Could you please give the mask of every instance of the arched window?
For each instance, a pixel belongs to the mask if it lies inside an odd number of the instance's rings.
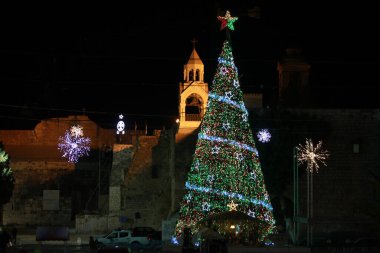
[[[191,70],[189,72],[189,81],[194,81],[194,72],[195,71]]]
[[[202,110],[203,106],[203,102],[202,98],[198,95],[196,94],[192,94],[186,99],[185,116],[185,120],[188,121],[201,121],[201,119],[203,114]]]
[[[199,81],[200,81],[200,71],[198,68],[196,71],[196,79],[194,80]]]

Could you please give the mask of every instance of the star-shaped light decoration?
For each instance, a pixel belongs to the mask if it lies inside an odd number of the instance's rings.
[[[221,22],[221,26],[220,30],[222,30],[227,27],[229,29],[233,31],[234,30],[234,26],[233,24],[237,19],[238,21],[238,17],[233,17],[231,16],[229,11],[227,10],[225,15],[224,17],[220,16],[217,17],[220,22]]]
[[[214,181],[215,177],[214,175],[208,175],[207,177],[207,181],[210,183],[212,183]]]
[[[251,173],[250,171],[250,177],[252,180],[256,180],[256,174],[253,170]]]
[[[75,125],[70,128],[70,132],[72,136],[79,137],[83,136],[83,127],[77,124],[78,125]]]
[[[230,202],[227,206],[229,207],[229,211],[237,211],[237,208],[238,204],[234,203],[233,199],[231,202],[231,204]]]
[[[225,93],[225,97],[229,99],[230,101],[232,97],[232,92],[230,91],[226,92]]]
[[[248,121],[248,117],[247,113],[243,113],[241,116],[243,121],[246,121],[244,122]]]
[[[71,127],[70,130],[66,130],[64,136],[60,136],[59,138],[58,149],[63,153],[62,156],[67,158],[69,162],[74,163],[76,163],[79,159],[81,157],[85,155],[89,156],[90,146],[90,138],[88,137],[83,137],[82,127]]]
[[[268,193],[265,192],[264,195],[264,200],[267,202],[269,202],[269,197]]]
[[[223,123],[223,126],[222,126],[224,130],[228,131],[230,128],[230,123],[226,122],[228,123]]]
[[[235,156],[236,159],[240,161],[244,160],[243,159],[243,154],[241,153],[236,153]]]
[[[265,143],[270,141],[271,135],[267,129],[263,129],[259,131],[257,135],[258,138],[260,142]]]
[[[200,164],[199,160],[196,160],[194,164],[194,170],[198,171],[199,170],[199,166]]]
[[[327,150],[322,150],[322,141],[319,141],[317,145],[315,147],[313,143],[310,139],[306,139],[306,143],[304,147],[300,144],[296,147],[298,151],[297,157],[298,163],[299,164],[303,164],[305,161],[307,164],[307,168],[312,174],[315,168],[316,173],[317,171],[318,173],[319,166],[318,162],[322,163],[324,166],[328,166],[325,162],[329,155]]]
[[[211,153],[214,154],[218,154],[220,149],[220,147],[216,146],[215,145],[212,149]]]
[[[192,198],[193,197],[189,194],[188,193],[185,197],[186,201],[189,202]]]
[[[210,209],[210,204],[208,202],[204,202],[203,201],[202,206],[203,211],[209,211]]]
[[[226,75],[229,71],[230,70],[226,67],[222,66],[221,68],[220,66],[220,72],[222,75]]]
[[[255,218],[255,213],[251,210],[249,210],[247,214],[249,216]]]

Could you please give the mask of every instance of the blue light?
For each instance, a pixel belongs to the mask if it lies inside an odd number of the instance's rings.
[[[238,108],[243,111],[243,113],[249,114],[248,113],[244,104],[244,102],[242,102],[238,103],[225,97],[226,96],[221,96],[214,93],[209,92],[209,98],[212,98],[218,101],[230,104]],[[210,103],[209,101],[208,103]]]
[[[230,144],[231,145],[238,147],[238,148],[247,150],[252,152],[259,156],[258,151],[256,148],[236,141],[222,138],[221,137],[211,136],[201,133],[199,133],[198,136],[199,139],[203,139],[213,141]]]
[[[218,195],[222,195],[226,196],[230,198],[234,198],[253,203],[255,205],[259,205],[264,207],[271,211],[273,210],[273,207],[268,203],[264,201],[255,199],[256,198],[250,198],[238,193],[229,192],[211,188],[193,185],[186,181],[185,188],[201,192],[212,193]]]

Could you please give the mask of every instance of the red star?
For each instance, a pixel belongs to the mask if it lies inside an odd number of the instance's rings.
[[[222,30],[227,27],[231,30],[235,30],[234,29],[233,23],[238,19],[237,17],[233,17],[231,16],[229,11],[227,9],[225,16],[223,17],[219,16],[217,17],[220,22],[221,20],[221,26],[220,30]]]

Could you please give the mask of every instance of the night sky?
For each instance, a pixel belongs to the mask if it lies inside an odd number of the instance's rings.
[[[196,49],[205,65],[205,79],[210,85],[216,69],[216,63],[225,36],[216,17],[229,8],[232,15],[239,17],[232,35],[234,55],[243,91],[261,91],[268,106],[272,106],[270,95],[275,91],[277,83],[277,61],[283,57],[287,47],[302,47],[304,59],[311,64],[310,84],[320,98],[320,108],[380,108],[380,100],[374,91],[379,84],[378,78],[379,66],[378,11],[375,7],[360,3],[328,4],[318,1],[205,1],[196,0],[187,2],[141,1],[130,6],[128,1],[120,6],[108,4],[98,5],[30,6],[2,8],[0,54],[0,80],[2,89],[0,107],[0,129],[31,129],[42,119],[81,113],[84,109],[87,115],[102,126],[108,128],[113,127],[120,112],[131,122],[142,124],[147,121],[153,127],[174,123],[178,110],[178,83],[182,81],[183,66],[191,54],[193,37],[197,40]]]

